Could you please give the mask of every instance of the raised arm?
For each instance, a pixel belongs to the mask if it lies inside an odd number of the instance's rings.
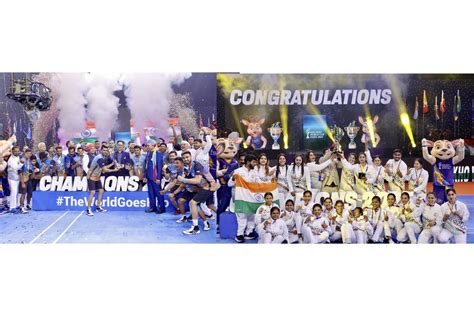
[[[16,140],[16,135],[12,135],[5,143],[5,144],[0,147],[0,155],[1,155],[5,152],[15,143],[16,143],[17,139]]]
[[[436,162],[436,158],[429,154],[428,150],[428,146],[432,145],[432,142],[429,141],[425,139],[423,139],[422,142],[422,148],[423,158],[427,161],[432,165],[434,165]]]
[[[321,171],[325,169],[327,167],[333,162],[331,161],[333,160],[329,159],[324,162],[319,164],[316,164],[316,162],[313,162],[307,163],[307,166],[310,171]]]
[[[457,140],[459,141],[455,141],[454,140],[453,145],[456,146],[456,155],[453,159],[453,164],[456,164],[462,161],[465,157],[465,153],[464,140],[462,139]]]
[[[344,167],[349,170],[351,171],[355,171],[356,169],[356,165],[352,165],[343,157],[342,156],[341,160],[343,167]]]
[[[306,183],[306,186],[308,190],[311,189],[311,182],[310,173],[308,167],[304,166],[302,166],[303,170],[304,170],[304,174]]]
[[[322,157],[320,158],[319,163],[322,164],[324,162],[328,160],[330,160],[332,153],[332,151],[331,150],[327,149]]]

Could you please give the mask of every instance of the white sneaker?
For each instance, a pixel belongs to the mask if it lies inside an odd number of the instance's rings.
[[[86,210],[86,215],[89,216],[94,216],[93,212],[89,209]]]
[[[190,235],[195,235],[200,233],[199,226],[195,225],[197,226],[192,226],[190,229],[183,231],[183,234]]]
[[[19,213],[22,214],[28,214],[29,212],[23,208],[22,207],[19,209]]]
[[[183,216],[179,218],[176,222],[177,223],[183,223],[187,222],[187,220],[186,215],[183,215]]]
[[[96,207],[96,211],[102,213],[108,212],[107,211],[107,210],[101,207]]]
[[[204,226],[203,230],[205,231],[209,231],[211,228],[209,222],[206,221],[204,224]]]

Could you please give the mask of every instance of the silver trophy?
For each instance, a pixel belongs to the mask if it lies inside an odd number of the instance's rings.
[[[280,148],[278,141],[281,135],[282,131],[282,129],[280,125],[280,122],[275,122],[277,123],[273,123],[269,129],[268,127],[268,132],[269,132],[274,142],[273,142],[272,146],[272,150],[279,150]]]
[[[345,128],[346,131],[349,138],[350,138],[350,142],[348,146],[349,149],[356,149],[357,146],[354,140],[360,128],[360,127],[355,125],[355,121],[353,121],[346,127]]]
[[[341,153],[342,153],[342,147],[340,143],[340,142],[344,135],[344,130],[336,125],[329,129],[333,136],[335,145],[335,149],[334,152]]]

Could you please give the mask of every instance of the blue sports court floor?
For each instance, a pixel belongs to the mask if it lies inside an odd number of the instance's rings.
[[[160,214],[131,211],[118,211],[103,213],[94,213],[93,218],[80,211],[46,211],[38,212],[32,211],[28,214],[7,214],[0,217],[0,243],[27,243],[43,244],[66,243],[233,243],[233,240],[221,240],[216,237],[215,221],[211,221],[211,231],[203,231],[201,222],[201,234],[192,236],[185,235],[181,232],[190,227],[190,223],[178,224],[174,222],[179,216],[170,213]],[[468,243],[474,243],[474,195],[458,196],[458,199],[466,204],[471,212],[470,219],[468,223]]]

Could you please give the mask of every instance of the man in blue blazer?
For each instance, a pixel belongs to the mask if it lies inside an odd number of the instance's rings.
[[[164,197],[160,194],[161,188],[161,183],[164,155],[156,149],[156,141],[152,139],[147,140],[148,150],[145,162],[145,177],[147,181],[148,194],[150,207],[146,212],[149,213],[154,212],[160,214],[165,212],[165,208]],[[158,208],[157,205],[157,199],[158,201]]]
[[[117,165],[119,170],[115,175],[118,176],[129,176],[130,174],[129,172],[131,164],[131,160],[130,153],[127,152],[123,149],[125,149],[125,145],[124,141],[120,140],[117,143],[116,150],[113,155],[113,158]]]

